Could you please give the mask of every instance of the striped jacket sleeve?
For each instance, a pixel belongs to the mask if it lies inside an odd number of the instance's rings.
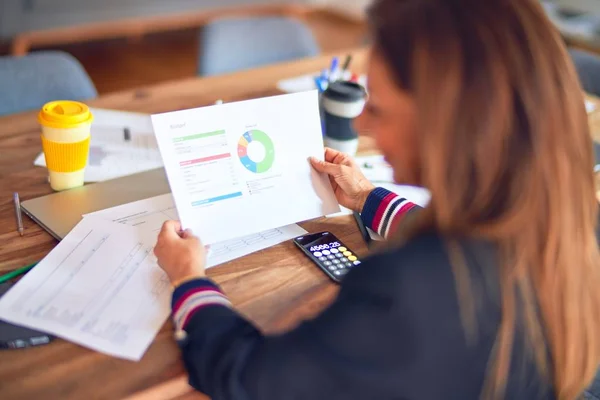
[[[421,208],[421,207],[398,195],[383,188],[377,188],[370,193],[364,206],[361,214],[364,224],[386,239],[390,234],[394,232],[398,225],[406,215]]]
[[[172,302],[172,314],[175,327],[175,336],[179,339],[185,336],[185,328],[194,314],[203,308],[211,306],[220,306],[231,307],[231,303],[218,286],[210,280],[206,279],[196,279],[187,282],[177,287],[173,293]]]

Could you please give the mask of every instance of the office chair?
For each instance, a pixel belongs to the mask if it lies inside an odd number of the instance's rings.
[[[78,61],[70,55],[62,52],[52,51],[46,51],[28,54],[22,57],[4,56],[0,57],[0,116],[41,108],[47,102],[55,100],[85,100],[97,97],[97,92],[90,78]]]
[[[295,60],[301,58],[316,56],[320,53],[319,47],[310,29],[300,22],[293,19],[281,17],[252,17],[248,18],[227,18],[218,20],[207,25],[200,34],[200,46],[198,65],[198,74],[204,76],[230,73],[276,63]]]

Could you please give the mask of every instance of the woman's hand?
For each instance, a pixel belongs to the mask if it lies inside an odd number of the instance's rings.
[[[340,152],[326,147],[325,152],[325,161],[321,161],[314,158],[310,160],[313,167],[318,171],[329,175],[336,198],[341,205],[353,211],[361,212],[368,196],[376,187],[363,175],[360,169],[349,155]]]
[[[157,257],[159,266],[166,272],[172,284],[176,286],[185,281],[196,278],[201,278],[205,276],[206,254],[205,248],[197,237],[192,234],[190,230],[181,231],[181,223],[174,221],[168,221],[164,223],[158,238],[157,244],[154,248],[154,253]]]

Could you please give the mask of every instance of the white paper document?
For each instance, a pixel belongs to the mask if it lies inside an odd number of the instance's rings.
[[[87,215],[137,227],[157,235],[163,223],[168,220],[178,220],[179,218],[171,193],[139,201],[96,212]],[[235,239],[213,244],[208,256],[206,269],[247,255],[273,246],[308,233],[296,224],[281,227]]]
[[[157,168],[162,167],[162,161],[153,130],[150,115],[146,114],[100,109],[91,109],[94,119],[91,129],[90,151],[85,173],[85,182],[98,182],[146,171]],[[42,153],[34,160],[34,165],[46,167],[44,154]]]
[[[157,265],[153,252],[155,237],[132,227],[89,217],[82,220],[43,260],[0,299],[0,319],[47,332],[106,354],[131,360],[139,360],[170,313],[170,288],[167,276]]]
[[[327,176],[318,173],[310,166],[308,158],[312,156],[322,159],[324,152],[317,92],[313,91],[154,115],[152,121],[172,192],[183,227],[190,228],[208,245],[337,212],[339,208]]]

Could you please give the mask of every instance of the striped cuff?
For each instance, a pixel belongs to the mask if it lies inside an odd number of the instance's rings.
[[[196,279],[184,283],[176,288],[173,294],[172,301],[172,313],[176,331],[176,335],[183,331],[193,315],[199,310],[208,306],[217,305],[231,307],[231,303],[216,284],[207,279]]]
[[[361,214],[364,224],[380,235],[385,238],[393,231],[402,217],[417,206],[417,205],[398,195],[383,188],[377,188],[370,193],[364,206]]]

